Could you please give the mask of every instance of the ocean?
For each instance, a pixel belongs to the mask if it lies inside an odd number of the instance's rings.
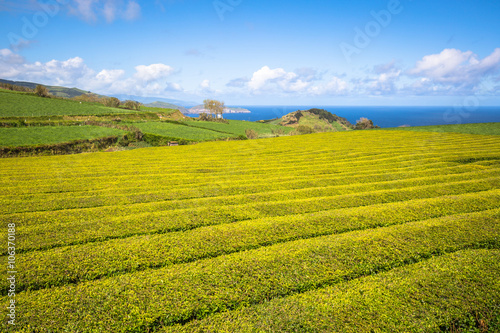
[[[404,126],[420,126],[473,123],[496,122],[500,122],[500,107],[479,107],[469,108],[463,107],[459,108],[451,107],[398,107],[392,106],[388,107],[350,106],[345,107],[337,106],[239,106],[251,111],[251,113],[243,114],[223,114],[225,119],[253,121],[272,119],[277,118],[294,111],[315,108],[324,109],[332,113],[345,118],[353,124],[362,117],[372,120],[374,124],[384,128]]]

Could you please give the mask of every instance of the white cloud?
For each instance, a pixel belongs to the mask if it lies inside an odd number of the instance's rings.
[[[388,95],[397,93],[399,89],[395,86],[401,76],[402,72],[396,65],[394,61],[392,62],[374,67],[373,72],[376,76],[369,77],[363,80],[364,86],[363,85],[364,91],[362,90],[364,94],[373,95]]]
[[[176,83],[166,82],[167,77],[174,72],[173,68],[164,64],[138,65],[134,74],[127,78],[125,71],[121,69],[104,69],[98,72],[88,67],[82,58],[78,57],[71,58],[63,61],[53,60],[44,63],[40,62],[28,63],[24,58],[8,49],[0,49],[0,77],[7,79],[28,81],[51,85],[58,85],[81,88],[85,90],[96,91],[105,94],[118,94],[153,95],[160,96],[166,92],[173,91],[183,91],[182,87]]]
[[[408,71],[409,75],[426,78],[436,83],[461,87],[467,87],[472,88],[489,76],[497,74],[500,67],[500,48],[496,48],[492,54],[481,60],[478,56],[471,51],[462,52],[461,50],[453,49],[445,49],[439,54],[427,55],[421,60],[417,62],[415,67]]]
[[[342,95],[347,93],[349,88],[347,82],[337,77],[333,77],[331,80],[324,84],[320,84],[312,87],[309,90],[310,93],[317,96],[322,95]]]
[[[254,73],[248,85],[250,89],[254,90],[258,90],[264,87],[268,81],[277,80],[275,79],[283,78],[287,73],[281,68],[272,70],[267,66],[265,66],[260,69]]]
[[[27,63],[24,58],[9,51],[10,50],[0,50],[0,77],[11,79],[41,82],[52,85],[67,85],[75,83],[88,77],[93,75],[94,71],[86,66],[82,58],[76,57],[63,61],[54,60],[44,63],[39,62],[31,63]]]
[[[21,56],[17,54],[16,54],[9,49],[0,49],[0,60],[2,63],[15,65],[16,64],[21,64],[25,62],[25,59]]]
[[[272,69],[267,66],[265,66],[253,73],[252,77],[248,83],[248,86],[251,91],[255,93],[260,93],[264,91],[269,92],[276,90],[283,92],[298,92],[305,91],[312,83],[312,78],[309,74],[301,76],[293,72],[287,72],[281,68]]]
[[[201,89],[201,93],[204,94],[211,94],[215,93],[215,91],[211,86],[210,80],[206,79],[202,81],[199,86]]]
[[[134,76],[137,80],[147,81],[145,82],[157,80],[168,77],[170,75],[174,72],[173,68],[167,65],[159,63],[160,64],[153,64],[148,66],[144,65],[135,66],[136,72]]]
[[[205,81],[204,79],[200,85],[201,88],[206,89],[210,89],[210,81],[207,79],[205,79]]]
[[[111,84],[116,81],[121,79],[125,74],[125,71],[120,69],[118,70],[109,70],[103,69],[105,70],[100,71],[96,76],[97,81],[104,84]]]

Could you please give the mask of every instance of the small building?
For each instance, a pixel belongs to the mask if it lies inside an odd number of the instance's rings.
[[[168,146],[178,146],[179,145],[178,142],[174,141],[170,141],[168,144]]]

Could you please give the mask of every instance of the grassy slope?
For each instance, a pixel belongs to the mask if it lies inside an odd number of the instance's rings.
[[[307,126],[313,129],[319,128],[321,132],[340,131],[346,131],[338,122],[330,123],[326,120],[320,119],[318,115],[313,114],[306,112],[302,112],[303,116],[299,120],[298,126],[303,125]]]
[[[191,126],[194,126],[213,130],[221,132],[234,134],[237,135],[245,135],[245,131],[248,129],[251,129],[257,132],[261,137],[272,136],[274,131],[282,131],[286,134],[290,133],[293,129],[277,125],[267,124],[256,122],[251,122],[235,120],[229,120],[229,124],[214,122],[192,121],[187,121],[185,122]]]
[[[190,140],[197,141],[202,141],[236,137],[237,135],[216,132],[208,129],[192,127],[165,122],[149,122],[145,123],[132,123],[130,124],[140,129],[144,133],[148,133],[168,137]]]
[[[60,126],[58,127],[38,127],[16,128],[0,128],[0,146],[14,147],[17,146],[27,146],[43,144],[52,144],[72,141],[74,140],[91,139],[110,136],[117,136],[122,135],[126,132],[117,129],[94,126]]]
[[[499,248],[500,136],[394,131],[352,131],[257,140],[209,143],[173,148],[156,148],[117,153],[0,160],[0,219],[4,224],[15,223],[19,242],[16,255],[19,283],[18,332],[31,332],[33,326],[42,331],[97,332],[198,331],[284,331],[334,331],[348,319],[353,332],[386,331],[435,331],[474,312],[498,315],[498,250],[469,251],[476,248]],[[7,238],[0,239],[1,265],[6,265]],[[4,280],[1,304],[8,302]]]
[[[137,111],[126,110],[106,107],[100,104],[82,103],[70,100],[43,98],[23,93],[18,93],[0,89],[0,117],[28,117],[47,116],[70,115],[89,115],[102,114],[125,113],[134,113]]]
[[[285,124],[286,127],[290,127],[296,129],[298,126],[303,125],[312,128],[316,132],[329,132],[344,131],[349,130],[336,121],[332,123],[324,119],[320,119],[319,115],[314,114],[307,111],[300,111],[302,115],[297,123],[295,115],[298,112],[293,112],[273,121],[269,122],[269,124]]]
[[[445,133],[450,132],[468,134],[495,135],[500,135],[500,123],[474,123],[472,124],[444,125],[429,126],[411,127],[393,128],[399,130],[411,131],[428,132],[436,132]]]
[[[178,111],[177,109],[167,108],[154,107],[152,106],[142,105],[141,107],[141,111],[154,112],[158,112],[166,115],[176,113],[174,112]]]

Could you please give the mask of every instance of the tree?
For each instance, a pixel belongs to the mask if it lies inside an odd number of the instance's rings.
[[[217,118],[218,113],[222,116],[224,109],[224,102],[215,100],[207,99],[205,100],[204,101],[204,108],[209,111],[209,113],[214,115],[214,118]]]
[[[379,128],[379,127],[374,125],[372,120],[371,120],[363,117],[357,121],[355,127],[356,130],[361,130],[368,129]]]
[[[250,139],[256,139],[258,138],[258,134],[255,130],[251,129],[246,129],[245,132],[247,138]]]
[[[35,94],[41,97],[50,97],[49,91],[48,90],[45,86],[41,85],[37,85],[35,89]]]
[[[124,102],[124,107],[127,109],[140,111],[140,103],[135,101],[129,100],[128,100]]]
[[[109,97],[111,98],[106,98],[104,102],[105,106],[111,107],[118,108],[120,104],[120,100],[118,98],[114,97]]]

